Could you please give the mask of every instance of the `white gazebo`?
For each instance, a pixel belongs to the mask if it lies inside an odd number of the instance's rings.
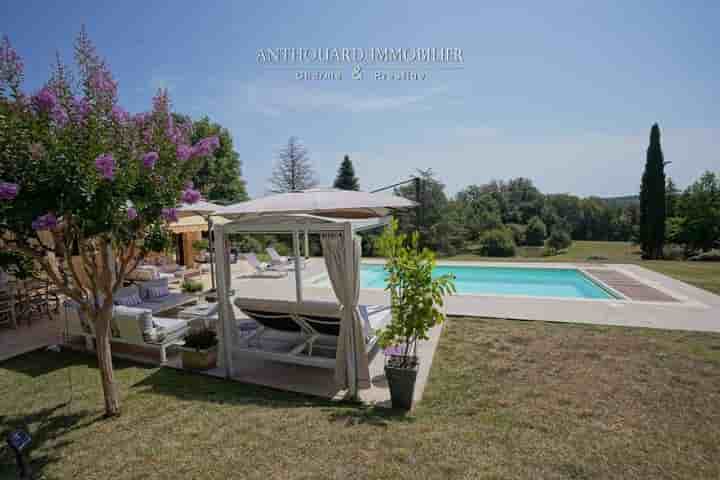
[[[358,310],[359,297],[361,244],[355,233],[380,228],[388,223],[392,209],[414,207],[415,203],[404,198],[392,195],[328,189],[315,189],[306,191],[275,195],[222,208],[215,212],[231,221],[223,225],[215,225],[214,232],[217,267],[216,271],[218,292],[221,344],[221,359],[227,377],[233,377],[233,352],[238,349],[235,343],[235,315],[231,297],[231,280],[227,237],[231,234],[290,234],[292,238],[295,266],[295,302],[303,303],[302,272],[300,253],[300,234],[319,234],[323,248],[323,255],[329,279],[340,306],[339,332],[334,363],[335,379],[338,389],[347,389],[351,396],[357,396],[359,389],[369,387],[368,359],[363,328]],[[269,352],[269,360],[279,360],[276,354]]]

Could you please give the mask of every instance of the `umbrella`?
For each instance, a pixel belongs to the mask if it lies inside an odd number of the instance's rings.
[[[275,194],[253,200],[230,205],[221,208],[214,213],[227,217],[233,217],[257,214],[302,213],[328,217],[355,218],[363,218],[382,217],[388,215],[391,209],[398,208],[408,208],[416,206],[416,203],[402,197],[387,193],[373,193],[327,188],[318,188],[294,192]]]

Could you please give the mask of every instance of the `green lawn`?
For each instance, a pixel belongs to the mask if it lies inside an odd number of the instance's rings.
[[[454,318],[445,328],[423,402],[411,416],[318,400],[167,369],[150,368],[119,362],[117,371],[123,402],[123,416],[113,420],[101,420],[99,380],[92,357],[76,353],[35,352],[0,364],[0,431],[27,424],[35,439],[31,459],[44,478],[60,479],[209,478],[291,479],[492,478],[558,478],[579,479],[610,478],[719,478],[720,466],[720,335],[514,321]],[[0,478],[13,478],[12,458],[6,448],[0,451]],[[72,379],[72,402],[67,384]]]
[[[442,258],[446,260],[474,260],[522,262],[536,261],[541,262],[586,262],[611,263],[634,263],[715,293],[720,294],[720,262],[697,262],[664,260],[660,261],[650,261],[642,260],[637,246],[627,242],[575,241],[567,252],[552,257],[541,257],[540,248],[526,247],[520,247],[518,256],[511,258],[491,258],[470,254],[464,254]],[[608,260],[588,260],[589,257],[602,257]]]

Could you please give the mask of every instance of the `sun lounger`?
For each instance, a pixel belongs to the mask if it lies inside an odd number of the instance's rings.
[[[315,351],[321,349],[335,349],[340,326],[341,311],[338,303],[319,301],[306,301],[299,303],[293,301],[244,298],[236,298],[234,302],[236,307],[260,325],[255,334],[247,338],[247,347],[239,350],[262,356],[271,360],[329,368],[334,368],[334,355],[314,356]],[[377,342],[377,331],[387,325],[391,318],[390,307],[381,305],[363,305],[358,308],[363,325],[368,355],[372,352]],[[262,348],[266,334],[279,333],[289,346],[283,351]]]
[[[254,253],[249,253],[244,255],[248,263],[254,270],[254,272],[239,275],[237,278],[241,279],[244,278],[283,278],[287,276],[287,270],[280,269],[275,266],[269,266],[259,261],[257,257]]]
[[[295,257],[282,256],[272,247],[268,247],[266,250],[271,259],[271,265],[278,267],[283,267],[291,269],[295,269]],[[304,268],[306,262],[305,258],[301,257],[300,262],[301,268]]]

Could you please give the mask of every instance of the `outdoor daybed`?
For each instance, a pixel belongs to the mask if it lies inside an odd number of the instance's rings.
[[[248,298],[236,298],[233,303],[250,318],[256,321],[260,326],[250,337],[243,339],[245,344],[239,351],[256,354],[270,360],[328,368],[335,368],[335,351],[342,313],[339,303],[331,302],[306,300],[299,302],[292,300],[279,300]],[[383,305],[359,305],[358,310],[361,321],[367,354],[372,354],[377,343],[376,332],[387,325],[391,318],[390,307]],[[284,343],[285,347],[278,350],[277,343]]]

